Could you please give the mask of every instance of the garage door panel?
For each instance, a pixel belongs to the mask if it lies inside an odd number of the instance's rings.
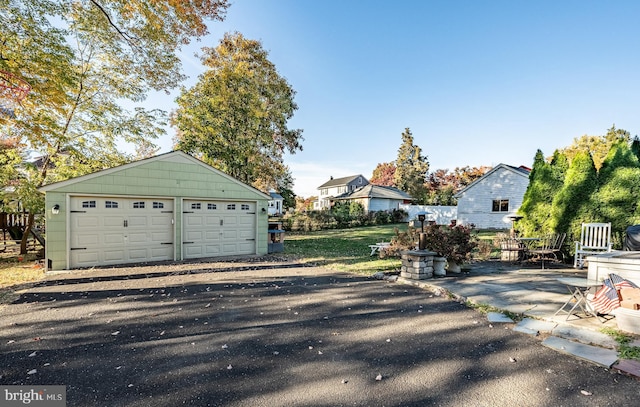
[[[122,249],[117,249],[113,250],[107,249],[103,251],[104,255],[104,260],[111,263],[116,262],[123,261],[121,260],[125,257],[124,254],[124,250]]]
[[[254,236],[254,231],[250,230],[239,230],[238,233],[238,237],[242,239],[252,239]]]
[[[221,225],[220,221],[222,218],[222,217],[218,215],[213,215],[215,216],[207,216],[206,219],[206,225],[212,227],[218,227]]]
[[[238,238],[238,234],[236,230],[232,230],[226,229],[223,232],[222,237],[223,235],[223,240],[235,240]]]
[[[203,222],[203,220],[201,216],[197,215],[192,215],[188,217],[187,218],[187,226],[202,226]]]
[[[152,232],[151,235],[151,242],[154,243],[168,243],[172,241],[171,233],[162,231],[158,231],[160,232]]]
[[[106,233],[106,232],[102,235],[104,240],[104,244],[109,245],[121,245],[125,244],[125,236],[120,233]]]
[[[170,260],[174,258],[173,232],[173,202],[169,199],[126,198],[71,197],[70,206],[76,210],[71,212],[70,225],[70,267],[84,267],[100,265],[108,265],[155,260]]]
[[[203,257],[203,248],[201,245],[185,244],[183,248],[184,252],[186,258],[192,258]]]
[[[150,244],[150,238],[149,234],[144,232],[139,232],[141,233],[129,233],[128,238],[130,244]]]
[[[125,218],[122,216],[103,216],[102,219],[102,225],[100,226],[106,227],[123,228],[124,226],[124,222]]]
[[[237,216],[232,216],[228,215],[224,217],[224,221],[223,225],[226,227],[236,227],[238,223],[237,218]]]
[[[154,259],[163,258],[167,256],[172,256],[173,254],[173,246],[171,245],[161,245],[163,246],[150,248],[151,257]]]
[[[98,251],[85,252],[75,251],[71,253],[71,257],[75,259],[76,264],[95,264],[99,261]]]
[[[160,216],[152,216],[150,219],[151,223],[149,224],[153,227],[161,227],[170,226],[171,224],[171,219],[166,216],[162,215]]]
[[[189,242],[188,247],[185,243],[184,258],[209,257],[244,254],[254,254],[256,250],[255,238],[256,230],[256,212],[249,213],[256,203],[196,200],[185,200],[183,218],[185,242]],[[198,205],[203,209],[197,213],[192,208]],[[194,246],[200,246],[201,250],[195,250]],[[197,235],[193,232],[201,232],[201,235]]]
[[[97,228],[100,224],[99,218],[95,216],[86,216],[82,217],[73,217],[74,221],[72,225],[71,226],[76,228],[80,227],[81,228]]]
[[[128,228],[134,228],[147,227],[148,225],[148,219],[147,217],[139,216],[128,216],[127,219]]]
[[[217,231],[205,231],[204,234],[204,240],[207,242],[216,242],[221,240],[221,236],[219,232]]]
[[[253,252],[254,244],[253,242],[247,241],[247,242],[238,244],[238,248],[239,252],[243,254],[249,254]]]
[[[130,249],[129,252],[129,259],[132,261],[144,261],[150,258],[148,251],[146,248],[141,248],[139,249]]]
[[[198,241],[203,239],[203,231],[195,230],[190,230],[186,232],[185,233],[185,242],[189,242]]]

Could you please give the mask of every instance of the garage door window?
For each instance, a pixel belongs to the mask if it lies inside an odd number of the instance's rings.
[[[241,210],[249,210],[250,208],[251,207],[247,204],[242,204],[241,206]]]
[[[236,205],[234,204],[228,204],[227,206],[227,210],[234,210],[236,209]]]
[[[143,201],[139,202],[133,202],[133,208],[136,209],[144,209],[145,207],[145,202]]]
[[[118,208],[118,202],[114,201],[105,201],[105,208],[111,208],[113,209]]]
[[[83,201],[82,203],[82,207],[85,208],[96,208],[96,201],[94,200],[90,200],[92,201]]]
[[[164,203],[160,202],[153,202],[153,209],[163,209],[164,207]]]
[[[207,209],[210,210],[215,210],[217,209],[217,205],[212,203],[208,203],[207,205]]]
[[[191,205],[191,209],[201,209],[201,203],[192,203]]]

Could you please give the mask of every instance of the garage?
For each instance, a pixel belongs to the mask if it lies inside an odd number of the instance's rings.
[[[268,250],[268,209],[269,195],[241,182],[195,158],[180,151],[167,153],[41,187],[40,191],[45,193],[45,212],[46,235],[45,254],[48,270],[58,270],[173,260],[189,260],[222,256],[245,256],[266,254]]]
[[[255,202],[235,202],[196,200],[185,200],[183,214],[184,239],[183,243],[185,259],[222,256],[254,254],[256,245],[256,220]]]
[[[174,259],[173,230],[173,201],[168,199],[138,197],[134,198],[112,197],[70,196],[70,268],[90,267],[96,264],[104,265],[169,260]]]

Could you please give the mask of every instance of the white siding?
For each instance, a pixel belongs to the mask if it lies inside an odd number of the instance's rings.
[[[457,220],[457,214],[458,206],[444,206],[420,205],[400,204],[399,209],[405,210],[408,214],[407,221],[418,219],[416,213],[424,211],[428,212],[426,219],[430,221],[432,220],[441,225],[446,225],[450,224],[452,220]]]
[[[399,205],[403,202],[401,200],[385,199],[375,198],[371,198],[369,204],[368,212],[377,211],[389,211],[394,209],[398,209]]]
[[[480,179],[466,190],[462,192],[458,198],[458,224],[473,224],[482,229],[489,228],[506,229],[511,226],[510,220],[506,219],[507,215],[516,213],[522,204],[523,197],[529,182],[528,175],[519,172],[506,166],[500,166],[495,171],[491,171],[485,177]],[[498,199],[509,199],[509,212],[492,212],[492,201]]]

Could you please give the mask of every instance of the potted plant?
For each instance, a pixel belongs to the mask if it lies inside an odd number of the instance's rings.
[[[426,244],[428,249],[437,253],[439,257],[444,257],[449,264],[449,270],[452,272],[460,272],[460,267],[464,262],[470,258],[471,252],[477,245],[477,241],[475,237],[472,233],[473,226],[455,225],[444,226],[440,225],[428,225],[425,229]],[[434,263],[434,274],[436,274],[436,266]]]
[[[446,272],[445,268],[447,261],[446,257],[449,252],[448,235],[446,228],[441,227],[441,225],[433,224],[428,224],[423,230],[424,239],[426,244],[426,249],[436,253],[433,260],[433,269],[434,276],[445,276]]]
[[[461,272],[461,266],[465,261],[470,259],[472,250],[478,246],[477,237],[473,233],[473,226],[455,225],[450,225],[447,232],[448,236],[447,242],[448,244],[448,252],[446,256],[449,262],[450,271],[455,272]]]

